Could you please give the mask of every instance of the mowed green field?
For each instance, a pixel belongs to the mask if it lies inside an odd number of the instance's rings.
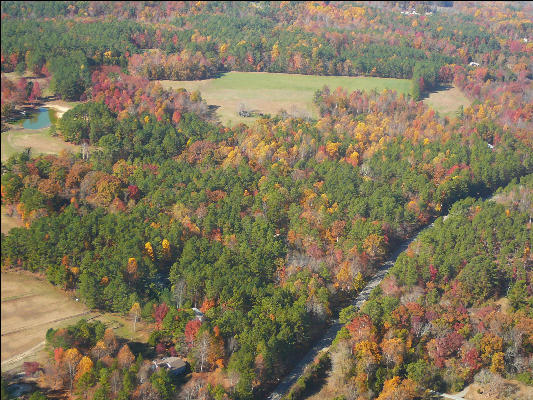
[[[33,129],[19,129],[15,128],[1,133],[1,160],[5,161],[14,153],[22,152],[25,148],[30,147],[32,155],[43,154],[58,154],[63,150],[75,152],[79,152],[79,146],[65,142],[60,137],[52,137],[49,132],[49,128]]]
[[[282,109],[293,115],[317,117],[317,111],[313,103],[313,96],[316,91],[326,85],[332,90],[341,87],[349,92],[356,90],[379,90],[388,89],[395,90],[401,93],[409,93],[412,81],[403,79],[364,77],[318,76],[276,73],[252,72],[230,72],[224,74],[219,78],[197,81],[172,81],[164,80],[160,81],[163,87],[175,89],[184,88],[190,91],[199,90],[207,104],[219,106],[217,112],[222,123],[231,125],[242,122],[249,122],[255,118],[238,117],[239,105],[244,104],[246,109],[265,114],[276,114]]]

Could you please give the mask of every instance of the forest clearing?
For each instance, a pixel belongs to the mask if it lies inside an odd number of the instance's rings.
[[[232,124],[252,121],[258,117],[245,118],[238,115],[239,107],[241,103],[252,112],[275,115],[282,109],[292,115],[303,117],[307,116],[315,118],[319,115],[313,104],[313,98],[315,91],[326,85],[333,90],[338,87],[342,87],[346,91],[363,90],[368,91],[374,89],[381,91],[385,89],[391,89],[406,94],[410,91],[411,81],[404,79],[369,77],[320,76],[280,73],[254,72],[233,72],[223,74],[218,78],[190,81],[180,81],[160,80],[162,86],[166,89],[173,89],[184,88],[189,91],[198,90],[205,101],[210,105],[219,106],[217,112],[222,123],[227,124],[230,120]]]
[[[463,94],[459,88],[453,86],[441,90],[432,92],[424,99],[424,103],[444,116],[452,116],[456,113],[460,106],[466,107],[470,105],[471,101]]]
[[[375,89],[379,91],[386,89],[394,90],[407,95],[411,89],[411,81],[403,79],[372,77],[320,76],[278,73],[256,72],[239,72],[233,71],[221,75],[221,77],[203,80],[181,81],[163,80],[159,81],[165,89],[173,89],[184,88],[189,91],[198,90],[205,101],[210,105],[218,106],[217,114],[223,124],[248,122],[258,119],[257,115],[250,117],[242,117],[237,114],[242,103],[250,112],[276,115],[281,109],[298,117],[308,117],[316,118],[318,114],[313,102],[314,92],[326,85],[333,90],[339,87],[348,92],[359,90],[369,91]],[[457,87],[453,86],[429,94],[423,101],[444,116],[452,116],[461,105],[468,106],[471,102]]]
[[[8,212],[7,207],[6,207],[2,205],[1,210],[1,232],[5,234],[6,234],[10,231],[9,230],[15,227],[19,227],[23,226],[23,223],[21,219],[15,216],[11,216]]]

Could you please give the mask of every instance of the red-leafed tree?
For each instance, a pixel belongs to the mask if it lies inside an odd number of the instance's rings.
[[[154,311],[153,316],[155,320],[158,327],[160,327],[162,323],[162,322],[166,315],[169,309],[168,305],[166,303],[162,303],[154,309]]]
[[[185,327],[184,336],[185,334],[185,341],[190,348],[193,344],[196,338],[196,336],[201,326],[201,322],[196,319],[194,320],[189,321]]]

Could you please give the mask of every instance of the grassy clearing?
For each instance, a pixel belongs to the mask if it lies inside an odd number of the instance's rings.
[[[47,282],[25,273],[10,272],[1,272],[1,350],[2,370],[6,367],[6,361],[37,346],[44,341],[46,331],[50,328],[73,323],[83,317],[87,318],[89,311],[87,307],[71,298],[59,289]]]
[[[461,105],[465,108],[471,104],[471,102],[458,88],[454,86],[436,92],[430,93],[428,97],[423,102],[443,116],[454,116],[456,111],[458,110]]]
[[[8,79],[16,82],[22,77],[26,78],[29,81],[38,82],[41,89],[41,93],[43,97],[53,96],[53,94],[50,89],[49,84],[49,78],[43,77],[37,77],[30,71],[25,71],[22,75],[17,72],[1,73]]]
[[[402,93],[409,93],[412,83],[408,80],[402,79],[363,77],[315,76],[306,75],[251,72],[230,72],[224,74],[219,78],[197,81],[160,81],[163,87],[175,89],[184,88],[190,91],[199,90],[208,104],[219,106],[217,113],[224,124],[245,123],[257,118],[246,118],[238,116],[239,107],[242,102],[248,109],[267,114],[277,114],[282,108],[291,114],[317,116],[317,111],[313,104],[313,96],[316,90],[321,89],[325,84],[333,90],[340,86],[348,92],[356,90],[375,90],[392,89]]]
[[[32,155],[41,154],[58,154],[64,150],[75,152],[79,152],[79,146],[65,142],[60,137],[54,137],[49,134],[49,128],[35,129],[27,129],[15,128],[1,133],[1,160],[6,161],[12,155],[23,150],[30,146]]]
[[[116,335],[125,339],[145,343],[147,342],[152,331],[153,327],[149,324],[144,323],[142,320],[137,322],[135,332],[133,332],[133,322],[132,318],[123,316],[115,313],[104,313],[95,318],[109,327],[113,328]]]
[[[1,206],[1,232],[5,234],[7,234],[12,228],[24,226],[24,225],[21,219],[15,216],[10,216],[8,213],[7,207],[3,206]]]

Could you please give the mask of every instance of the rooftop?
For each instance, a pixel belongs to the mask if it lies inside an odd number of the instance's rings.
[[[164,357],[166,358],[152,360],[157,367],[168,367],[171,369],[179,369],[185,367],[186,365],[185,361],[178,357]]]

